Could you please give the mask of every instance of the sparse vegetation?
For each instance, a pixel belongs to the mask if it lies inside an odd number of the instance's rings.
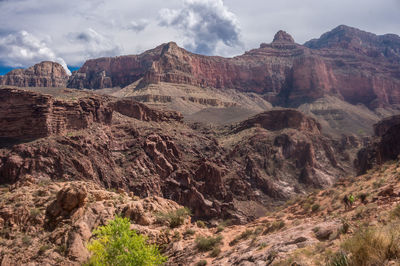
[[[207,265],[207,261],[205,260],[201,260],[197,262],[196,265],[197,266],[203,266]]]
[[[344,242],[342,246],[344,250],[350,254],[349,259],[349,265],[383,265],[387,261],[400,258],[400,237],[399,224],[391,225],[383,228],[369,227],[360,229],[355,235]]]
[[[314,206],[313,204],[311,208],[312,212],[316,212],[320,209],[320,205],[318,204],[314,204]]]
[[[196,222],[197,227],[202,228],[206,228],[206,225],[204,221],[199,220],[197,221]]]
[[[221,252],[221,249],[217,246],[215,246],[212,250],[210,254],[211,257],[218,257]]]
[[[184,222],[187,217],[191,214],[190,210],[187,208],[181,208],[174,211],[166,212],[167,213],[161,212],[156,214],[157,218],[157,222],[163,224],[167,222],[170,228],[175,228],[181,226]]]
[[[223,231],[225,227],[221,224],[220,223],[217,227],[217,228],[216,232],[219,233]]]
[[[29,246],[32,242],[32,240],[30,236],[26,235],[24,235],[22,239],[22,243],[25,245]]]
[[[220,235],[219,235],[215,237],[204,237],[200,236],[195,239],[196,246],[198,249],[198,250],[203,252],[212,250],[215,247],[220,244],[222,240],[222,236]]]
[[[37,252],[41,255],[43,255],[46,251],[50,249],[50,246],[48,245],[43,245],[39,248],[39,252]]]
[[[285,228],[285,222],[282,220],[277,220],[279,221],[274,221],[272,224],[268,225],[266,229],[264,230],[263,235],[277,231],[283,228],[284,226]]]
[[[397,204],[395,208],[391,211],[390,216],[395,219],[399,219],[400,217],[400,204]]]
[[[336,253],[335,254],[328,257],[326,266],[349,266],[348,258],[346,254],[342,251]]]
[[[182,234],[185,236],[191,236],[195,234],[197,232],[193,229],[189,228]]]
[[[246,230],[232,240],[229,244],[231,246],[236,245],[239,241],[247,239],[254,233],[252,230],[246,229],[248,230]]]
[[[130,221],[126,218],[116,217],[115,219],[110,221],[106,226],[101,226],[92,232],[95,237],[88,245],[88,249],[92,254],[92,255],[87,265],[147,265],[161,265],[166,261],[166,257],[161,255],[156,245],[151,245],[146,243],[146,238],[137,234],[134,230],[130,230]]]

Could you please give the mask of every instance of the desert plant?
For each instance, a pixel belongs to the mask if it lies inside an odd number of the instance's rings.
[[[378,229],[369,227],[360,229],[354,236],[346,240],[342,245],[343,249],[350,254],[351,254],[349,264],[352,265],[383,265],[385,261],[396,259],[400,257],[400,234],[398,225],[394,225],[387,227]]]
[[[191,213],[189,209],[187,208],[181,208],[174,211],[170,211],[165,213],[161,212],[156,214],[158,224],[159,223],[168,223],[169,227],[171,228],[175,228],[181,226],[184,222],[185,218],[187,218]]]
[[[393,218],[397,219],[400,218],[400,204],[397,204],[395,208],[390,212],[390,216]]]
[[[349,266],[349,260],[346,254],[342,251],[336,253],[335,254],[328,257],[327,266]]]
[[[212,250],[210,254],[211,257],[219,257],[217,256],[221,253],[221,249],[217,246],[215,246]]]
[[[222,236],[219,235],[215,237],[202,237],[200,236],[195,239],[196,247],[197,247],[199,251],[209,251],[213,249],[215,247],[220,244],[222,240]]]
[[[151,245],[146,243],[146,238],[137,234],[134,230],[130,230],[130,223],[128,219],[117,216],[115,219],[110,221],[107,225],[98,227],[98,228],[92,232],[95,237],[88,245],[88,249],[92,254],[92,255],[87,265],[156,265],[160,265],[166,261],[166,257],[161,255],[156,245]]]
[[[285,226],[285,222],[282,220],[277,220],[279,221],[274,221],[270,226],[269,224],[265,230],[264,229],[263,235],[265,235],[269,233],[271,233],[275,231],[277,231],[281,229]]]
[[[26,235],[24,235],[22,239],[22,243],[25,245],[29,246],[32,242],[32,240],[30,236]]]
[[[238,243],[240,240],[247,239],[253,234],[253,231],[248,229],[244,231],[239,235],[232,240],[229,244],[231,246],[232,246]]]
[[[197,221],[196,222],[197,227],[202,228],[206,228],[206,225],[204,221],[199,220]]]
[[[196,265],[197,266],[203,266],[207,265],[207,261],[205,260],[201,260],[197,262]]]
[[[183,234],[184,236],[193,235],[197,232],[196,231],[190,228],[188,228]]]
[[[312,212],[316,212],[320,209],[320,205],[318,204],[313,204],[311,208]]]
[[[216,229],[217,233],[219,233],[223,231],[225,227],[221,224],[220,223],[217,227],[217,231]]]

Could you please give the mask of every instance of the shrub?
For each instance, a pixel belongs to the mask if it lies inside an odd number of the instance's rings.
[[[316,212],[320,209],[320,205],[318,204],[314,204],[314,206],[313,204],[311,208],[312,212]]]
[[[196,245],[197,248],[201,251],[209,251],[213,249],[215,247],[220,244],[222,240],[222,236],[219,235],[215,237],[202,237],[200,236],[195,239]]]
[[[253,231],[248,229],[247,229],[238,236],[233,239],[229,244],[231,246],[232,246],[238,243],[240,240],[247,239],[253,234]]]
[[[161,212],[156,214],[158,223],[168,223],[169,227],[171,228],[175,228],[181,226],[184,222],[185,218],[189,216],[191,214],[189,209],[185,208],[181,208],[174,211],[172,211],[165,213]]]
[[[215,246],[212,250],[210,254],[211,257],[219,257],[217,256],[221,253],[221,249],[217,246]]]
[[[349,266],[349,261],[347,255],[342,251],[341,251],[337,253],[329,257],[328,256],[328,261],[326,265],[329,266]]]
[[[217,228],[216,232],[219,233],[223,231],[225,227],[221,224],[217,226]]]
[[[400,204],[397,204],[395,208],[391,211],[390,215],[391,217],[396,219],[400,218]]]
[[[269,233],[271,233],[275,231],[277,231],[281,229],[285,226],[285,222],[281,220],[277,221],[275,221],[264,230],[263,235],[265,235]]]
[[[137,234],[134,230],[130,230],[130,223],[127,218],[117,217],[115,219],[110,221],[106,226],[101,226],[94,230],[93,234],[96,238],[88,244],[88,249],[92,254],[88,264],[89,265],[156,265],[160,265],[166,261],[166,257],[161,255],[156,245],[151,245],[146,243],[146,238]]]
[[[399,225],[379,229],[373,228],[362,228],[352,237],[345,241],[342,246],[344,250],[351,254],[349,265],[383,265],[385,261],[400,258],[400,238]]]
[[[50,249],[50,246],[48,245],[42,245],[39,250],[39,254],[41,255],[45,253],[46,251]]]
[[[196,265],[197,266],[203,266],[207,265],[207,261],[205,260],[201,260],[197,262]]]
[[[22,243],[25,245],[29,245],[28,246],[32,243],[31,237],[27,235],[24,235],[22,239]]]
[[[184,236],[193,235],[197,232],[196,231],[190,228],[188,228],[183,234]]]
[[[204,221],[199,220],[197,221],[196,222],[197,227],[202,228],[206,228],[206,225]]]

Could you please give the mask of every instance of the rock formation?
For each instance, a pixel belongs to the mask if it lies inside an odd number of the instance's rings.
[[[273,103],[286,106],[295,106],[329,95],[334,95],[352,104],[360,103],[372,108],[400,103],[399,41],[400,37],[393,35],[378,36],[345,26],[341,26],[331,32],[323,35],[319,39],[308,42],[303,46],[295,43],[292,37],[284,31],[279,31],[271,44],[261,44],[259,49],[255,49],[233,58],[212,57],[193,54],[179,47],[173,42],[165,44],[136,56],[126,56],[88,60],[80,70],[74,73],[69,81],[68,87],[98,89],[109,87],[124,87],[134,82],[140,87],[153,83],[165,82],[223,89],[235,89],[242,92],[252,92],[260,94]]]
[[[400,154],[400,141],[399,137],[400,131],[400,116],[397,115],[383,120],[380,122],[374,125],[375,135],[366,146],[359,151],[357,155],[357,159],[355,162],[355,164],[359,174],[364,174],[368,170],[375,166],[380,165],[388,161],[396,160]]]
[[[11,71],[5,75],[0,77],[0,85],[6,85],[24,87],[66,87],[67,82],[69,78],[64,68],[60,64],[53,62],[48,61],[44,61],[40,63],[26,69],[16,69]]]
[[[96,122],[107,124],[111,123],[112,109],[104,105],[104,101],[101,101],[99,96],[93,95],[92,97],[76,100],[71,100],[67,101],[55,98],[51,96],[38,93],[14,88],[2,88],[0,91],[0,97],[3,101],[0,107],[0,137],[12,139],[32,139],[44,137],[56,134],[64,134],[71,130],[77,130],[87,128],[91,123]]]
[[[108,188],[120,188],[142,197],[153,195],[168,198],[192,209],[195,218],[230,218],[240,223],[255,218],[266,211],[267,207],[313,187],[323,187],[331,185],[337,178],[352,172],[345,152],[349,146],[321,135],[319,123],[295,110],[274,110],[254,117],[225,132],[209,132],[204,128],[190,127],[181,121],[181,116],[173,112],[155,111],[130,99],[118,99],[96,96],[90,93],[83,93],[78,99],[68,100],[68,93],[57,97],[19,89],[3,89],[9,103],[0,115],[4,125],[1,137],[16,138],[20,143],[4,145],[0,152],[0,183],[14,183],[30,175],[38,179],[89,180]],[[26,125],[26,121],[42,121],[37,134]],[[36,141],[26,142],[27,136],[36,137]],[[32,113],[32,105],[41,107]],[[7,117],[16,117],[7,123]]]

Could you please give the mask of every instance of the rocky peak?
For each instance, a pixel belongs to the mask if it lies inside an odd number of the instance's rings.
[[[273,41],[273,43],[279,42],[294,43],[294,40],[292,36],[286,32],[282,30],[279,30],[275,35]]]
[[[49,61],[44,61],[40,63],[26,69],[16,69],[11,71],[5,75],[0,77],[0,85],[7,85],[23,87],[65,87],[69,77],[62,65],[58,63]]]
[[[400,59],[400,37],[394,34],[378,35],[344,25],[341,25],[324,34],[318,39],[314,39],[309,41],[304,44],[307,47],[312,49],[331,48],[338,48],[351,50],[372,57],[385,57],[390,60],[398,63]]]

